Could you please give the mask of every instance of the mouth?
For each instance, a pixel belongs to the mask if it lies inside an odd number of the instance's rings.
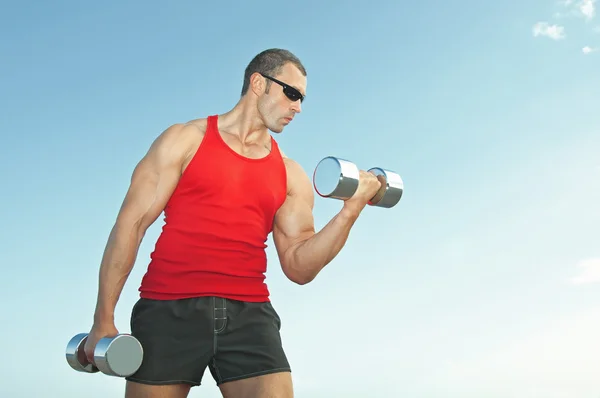
[[[288,123],[289,123],[294,119],[290,117],[289,117],[285,117],[284,120]]]

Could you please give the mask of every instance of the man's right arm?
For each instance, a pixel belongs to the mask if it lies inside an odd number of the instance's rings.
[[[135,167],[128,190],[109,236],[100,267],[97,302],[94,317],[94,325],[108,325],[109,328],[114,325],[114,311],[121,292],[134,264],[142,240],[148,228],[160,215],[179,181],[185,160],[191,151],[199,133],[197,128],[178,124],[170,127],[158,136],[145,155]]]

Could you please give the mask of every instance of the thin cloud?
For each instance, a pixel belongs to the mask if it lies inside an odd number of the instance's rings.
[[[580,272],[575,276],[570,279],[571,284],[578,285],[600,283],[600,258],[593,258],[584,260],[578,263],[576,267],[580,269]]]
[[[453,383],[445,387],[446,391],[456,392],[456,396],[480,397],[484,396],[525,398],[536,397],[552,398],[565,397],[598,397],[598,359],[600,355],[600,346],[597,342],[600,331],[600,307],[583,309],[577,312],[562,316],[540,323],[528,333],[518,336],[508,343],[500,343],[489,352],[483,350],[467,360],[456,360],[448,367],[446,379]]]
[[[547,22],[538,22],[533,26],[532,31],[535,38],[540,36],[547,37],[551,39],[556,40],[564,39],[566,36],[564,27],[556,24],[551,25]]]
[[[588,54],[598,51],[598,48],[592,48],[588,46],[586,46],[582,48],[582,52],[587,55]]]
[[[554,18],[561,18],[572,17],[583,18],[590,22],[596,15],[596,4],[597,0],[582,0],[576,3],[571,0],[567,1],[560,1],[559,3],[565,11],[558,11],[554,13]]]

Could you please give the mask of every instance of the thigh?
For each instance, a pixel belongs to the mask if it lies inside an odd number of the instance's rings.
[[[291,379],[290,374],[291,370],[283,346],[280,334],[281,320],[270,302],[260,303],[253,303],[231,300],[217,299],[215,309],[215,355],[209,366],[217,385],[272,374],[285,373],[281,376],[275,376],[266,379],[281,380]],[[223,319],[220,323],[217,318]]]
[[[213,336],[211,326],[212,317],[206,314],[212,314],[209,297],[199,299],[171,300],[156,300],[140,299],[133,308],[131,319],[131,334],[139,340],[144,352],[142,363],[137,372],[126,378],[126,380],[149,385],[173,385],[177,384],[200,385],[204,372],[213,353]]]
[[[287,372],[282,372],[278,373],[274,373],[222,383],[219,387],[224,398],[294,398],[291,373]]]
[[[187,398],[191,387],[189,384],[158,385],[154,385],[142,384],[130,381],[126,382],[125,398]]]

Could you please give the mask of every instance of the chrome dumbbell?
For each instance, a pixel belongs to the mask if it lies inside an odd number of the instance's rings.
[[[119,377],[126,377],[135,373],[141,365],[143,357],[143,348],[136,338],[128,334],[122,334],[109,338],[108,337],[100,339],[95,348],[94,353],[94,359],[95,365],[88,361],[84,351],[84,347],[88,336],[86,332],[74,336],[68,343],[66,349],[66,359],[69,365],[76,371],[87,373],[95,373],[99,371],[107,375]]]
[[[313,184],[316,191],[322,197],[346,200],[353,196],[358,187],[359,181],[359,169],[353,162],[332,156],[328,156],[321,160],[317,165],[313,174]],[[404,186],[403,181],[399,174],[389,170],[378,167],[374,167],[366,171],[373,173],[380,181],[382,185],[378,193],[370,200],[369,205],[386,208],[394,207],[400,200],[403,194]]]

